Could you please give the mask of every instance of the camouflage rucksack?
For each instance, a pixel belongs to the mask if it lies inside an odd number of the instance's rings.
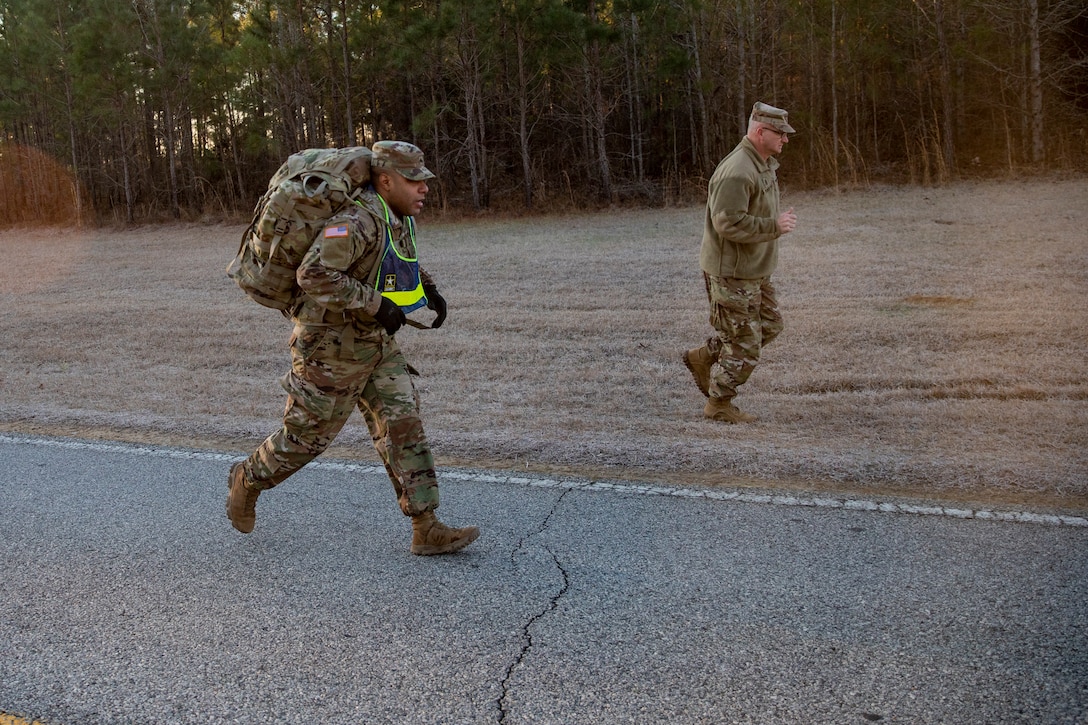
[[[366,146],[329,149],[309,149],[291,155],[270,180],[267,190],[256,205],[252,222],[243,234],[237,255],[227,267],[227,274],[255,301],[265,306],[287,312],[296,303],[299,292],[295,275],[296,269],[327,220],[345,207],[369,179],[371,152]]]

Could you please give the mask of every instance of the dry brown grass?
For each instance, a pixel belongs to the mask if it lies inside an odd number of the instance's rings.
[[[754,425],[728,427],[701,418],[702,401],[679,357],[710,333],[697,260],[702,210],[696,207],[529,219],[421,223],[422,254],[452,306],[447,325],[438,332],[407,330],[398,337],[419,370],[427,431],[441,463],[718,485],[754,485],[1037,504],[1083,509],[1088,501],[1088,388],[1084,372],[1088,349],[1088,179],[1073,179],[786,195],[799,214],[799,230],[787,238],[776,278],[787,326],[737,401],[761,419]],[[284,397],[275,380],[287,367],[287,322],[249,301],[223,276],[241,227],[192,225],[116,231],[20,230],[0,234],[4,340],[0,423],[6,430],[87,435],[245,450],[277,426]],[[362,422],[356,416],[331,453],[374,460]]]

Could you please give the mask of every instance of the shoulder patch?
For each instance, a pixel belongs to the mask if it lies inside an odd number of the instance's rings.
[[[346,238],[348,235],[348,229],[347,225],[338,225],[334,226],[329,226],[324,229],[324,238],[328,239],[337,238]]]

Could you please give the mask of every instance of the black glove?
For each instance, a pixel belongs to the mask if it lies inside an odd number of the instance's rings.
[[[406,316],[402,309],[386,297],[382,297],[380,308],[374,315],[375,320],[379,322],[389,335],[394,335],[406,321]]]
[[[427,307],[437,313],[435,320],[431,324],[432,329],[437,329],[442,325],[447,315],[447,304],[443,297],[439,294],[436,288],[432,286],[425,286],[424,291],[427,301]]]

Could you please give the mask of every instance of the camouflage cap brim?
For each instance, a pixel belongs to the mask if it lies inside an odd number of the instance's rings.
[[[412,167],[410,168],[395,168],[397,172],[409,180],[418,181],[430,180],[437,177],[430,170],[425,167]]]

